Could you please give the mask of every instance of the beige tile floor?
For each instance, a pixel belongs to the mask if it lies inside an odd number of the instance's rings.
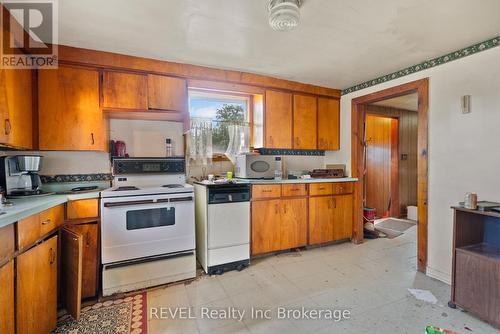
[[[346,243],[311,249],[298,253],[275,255],[253,261],[250,267],[241,272],[229,272],[219,276],[204,276],[188,284],[180,284],[148,291],[148,307],[169,309],[184,307],[192,309],[193,319],[173,319],[169,314],[163,319],[150,319],[148,323],[149,333],[202,333],[284,333],[288,334],[301,333],[423,333],[428,324],[450,329],[460,333],[500,333],[496,329],[464,312],[446,307],[450,293],[450,286],[416,272],[416,226],[401,236],[394,239],[367,240],[362,246]],[[308,309],[348,309],[351,313],[350,319],[337,322],[330,320],[285,320],[275,319],[278,306],[293,309],[304,307]],[[242,321],[234,319],[215,320],[203,319],[200,314],[202,309],[226,309],[230,307],[248,311]],[[440,300],[434,305],[417,300],[408,293],[407,288],[428,289]],[[271,320],[255,319],[248,315],[252,307],[272,310]]]

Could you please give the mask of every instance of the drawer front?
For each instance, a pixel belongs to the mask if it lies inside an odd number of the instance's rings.
[[[314,183],[310,184],[310,190],[309,192],[310,196],[326,195],[330,195],[333,194],[333,184],[331,183]]]
[[[348,194],[352,193],[354,188],[354,184],[352,182],[346,183],[348,182],[343,182],[339,183],[335,183],[331,186],[333,186],[333,194],[337,195],[338,194]]]
[[[67,219],[77,219],[90,218],[94,218],[99,216],[99,199],[85,199],[83,200],[68,201],[67,206]]]
[[[307,194],[306,184],[287,184],[286,185],[282,185],[282,197],[301,196],[306,196]]]
[[[45,235],[64,223],[64,205],[57,206],[42,212],[39,214],[40,218],[41,232],[41,236]]]
[[[276,198],[281,196],[281,186],[279,185],[255,185],[253,186],[252,187],[252,199]]]
[[[17,222],[18,237],[17,240],[17,249],[21,250],[29,246],[39,239],[41,235],[41,231],[40,216],[39,214],[35,214]]]
[[[7,260],[14,254],[15,250],[15,241],[14,228],[14,224],[11,224],[0,228],[0,267],[3,262]]]

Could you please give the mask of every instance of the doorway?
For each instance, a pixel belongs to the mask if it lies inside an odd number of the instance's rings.
[[[365,157],[366,143],[365,139],[366,121],[368,113],[368,106],[384,100],[399,97],[410,94],[417,94],[418,107],[416,112],[417,130],[417,166],[416,170],[417,176],[417,214],[418,218],[417,237],[417,257],[418,261],[417,266],[419,271],[425,272],[427,264],[427,186],[428,174],[427,169],[428,163],[427,158],[428,128],[428,79],[424,79],[412,82],[356,98],[352,100],[352,138],[352,176],[358,178],[354,199],[354,241],[359,243],[363,242],[364,235],[363,229],[364,188],[365,180]]]

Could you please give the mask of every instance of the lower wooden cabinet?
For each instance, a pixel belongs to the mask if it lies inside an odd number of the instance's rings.
[[[82,275],[81,298],[83,299],[97,296],[98,290],[98,271],[99,267],[98,238],[98,232],[99,230],[97,222],[93,223],[90,223],[66,226],[66,228],[74,232],[82,237]]]
[[[57,315],[57,260],[58,238],[59,237],[55,236],[30,249],[17,257],[16,280],[16,321],[17,333],[49,333],[56,327]]]
[[[258,201],[252,202],[252,255],[260,254],[303,246],[307,244],[307,198],[296,198],[294,199],[278,199]]]
[[[14,334],[14,318],[15,320],[14,311],[14,261],[10,260],[0,268],[0,333],[10,334]]]
[[[353,198],[351,194],[345,195],[309,197],[309,245],[318,244],[340,240],[352,238],[353,220]]]

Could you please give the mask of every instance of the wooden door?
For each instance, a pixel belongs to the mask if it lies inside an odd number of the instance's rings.
[[[20,148],[33,149],[33,111],[32,84],[33,71],[28,69],[20,70],[2,70],[3,74],[1,76],[3,82],[0,86],[2,90],[5,89],[6,116],[4,122],[4,133],[7,137],[6,144]]]
[[[377,216],[381,217],[392,207],[399,207],[393,201],[397,195],[392,188],[397,181],[397,169],[393,170],[392,166],[393,162],[393,155],[399,156],[393,153],[394,148],[397,153],[397,146],[393,147],[393,142],[397,140],[397,135],[393,136],[393,127],[397,128],[398,119],[371,115],[367,115],[366,120],[366,175],[365,179],[366,197],[366,204],[368,207],[375,208]],[[395,180],[392,171],[394,171],[396,176]]]
[[[282,214],[280,222],[280,249],[287,249],[304,246],[307,244],[307,198],[300,198],[296,199],[281,199],[281,208]]]
[[[148,75],[147,78],[148,82],[147,86],[148,90],[148,105],[149,109],[154,109],[174,111],[187,112],[187,99],[188,97],[186,80],[178,78],[156,75]]]
[[[39,120],[39,145],[41,150],[83,150],[106,151],[108,146],[105,120],[99,105],[99,74],[96,70],[61,66],[56,70],[40,70],[38,78]]]
[[[353,195],[349,194],[350,195],[339,195],[333,196],[333,239],[336,240],[351,239],[353,232]]]
[[[16,310],[16,321],[17,333],[21,334],[28,333],[49,333],[56,327],[57,315],[57,253],[58,237],[55,236],[50,239],[31,249],[17,257],[16,301],[17,305]]]
[[[293,99],[293,149],[317,149],[317,99],[315,96],[299,95],[294,94]]]
[[[274,251],[280,249],[280,228],[281,212],[280,199],[275,200],[255,201],[252,204],[252,255],[260,254]]]
[[[334,219],[333,214],[333,196],[322,196],[318,197],[309,197],[309,244],[319,244],[332,241],[334,233],[333,230]]]
[[[98,285],[98,274],[99,264],[98,257],[99,259],[98,246],[98,224],[97,223],[81,224],[68,226],[67,228],[82,236],[83,240],[82,267],[82,287],[81,298],[83,299],[96,296]]]
[[[0,143],[7,144],[9,140],[10,129],[9,118],[9,112],[7,95],[6,78],[6,69],[0,69]]]
[[[139,74],[116,72],[103,72],[102,89],[102,108],[117,109],[142,110],[143,111],[148,109],[147,95],[147,76]]]
[[[319,97],[318,100],[318,149],[323,150],[340,150],[340,101],[336,99],[324,98]]]
[[[0,268],[0,333],[10,334],[14,334],[14,318],[15,320],[14,311],[15,310],[14,303],[14,261],[10,260]]]
[[[264,144],[266,148],[273,148],[292,149],[292,94],[284,92],[275,91],[267,89],[265,99],[265,122],[264,126],[265,130],[265,142]]]
[[[64,227],[61,231],[61,275],[62,297],[66,310],[74,319],[79,320],[81,307],[82,281],[82,265],[83,243],[83,239],[82,235]]]

